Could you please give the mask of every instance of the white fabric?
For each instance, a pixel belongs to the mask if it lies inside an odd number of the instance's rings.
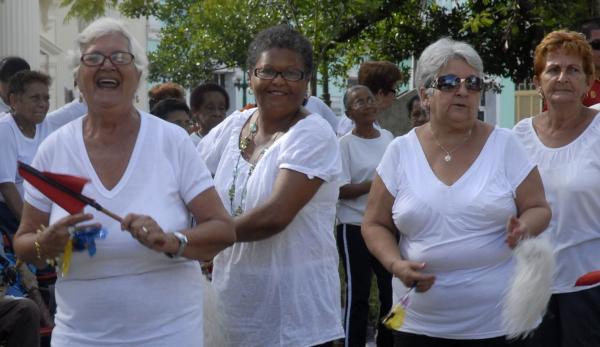
[[[55,111],[48,114],[42,122],[36,125],[36,132],[34,138],[29,138],[23,135],[14,120],[13,116],[0,117],[0,159],[0,183],[10,182],[15,184],[18,191],[23,197],[23,180],[17,172],[17,160],[30,165],[38,148],[44,139],[51,133],[65,124],[85,114],[86,110],[81,108],[81,103],[74,104],[70,103]],[[5,201],[1,193],[0,195],[0,201]]]
[[[189,135],[195,147],[198,145],[202,138],[203,137],[196,132],[195,132]]]
[[[501,325],[500,305],[514,268],[513,253],[506,243],[506,222],[510,216],[516,214],[515,191],[533,168],[520,143],[509,130],[497,128],[490,134],[481,152],[469,169],[450,187],[436,177],[428,163],[414,129],[407,134],[394,140],[389,146],[377,170],[388,191],[395,197],[392,212],[393,221],[401,234],[399,246],[402,257],[408,260],[427,263],[425,271],[436,275],[436,282],[426,293],[411,293],[411,299],[401,331],[451,339],[477,339],[490,338],[504,335]]]
[[[600,258],[598,254],[600,247],[600,118],[597,114],[591,123],[578,138],[563,147],[555,148],[546,147],[539,139],[533,127],[531,118],[527,118],[519,122],[513,129],[515,134],[522,142],[527,152],[538,167],[545,189],[546,197],[552,209],[552,219],[545,235],[549,237],[554,249],[556,264],[552,293],[568,293],[587,289],[592,286],[574,287],[577,278],[586,273],[600,269]]]
[[[127,232],[121,231],[119,223],[88,206],[84,212],[93,214],[95,218],[108,232],[107,239],[96,241],[98,251],[92,258],[86,253],[74,253],[68,277],[59,277],[56,286],[57,314],[52,339],[53,346],[202,346],[202,297],[201,270],[198,262],[186,259],[170,259],[163,254],[144,247]],[[103,186],[90,161],[83,140],[81,118],[53,133],[42,145],[32,165],[41,170],[90,178],[82,193],[95,200],[107,209],[123,216],[129,213],[145,214],[154,218],[165,231],[183,230],[190,225],[190,215],[185,205],[213,184],[210,174],[198,155],[184,130],[140,110],[141,123],[134,149],[124,174],[116,186],[109,191]],[[50,213],[50,223],[66,215],[65,211],[50,201],[26,182],[25,200],[43,212]]]
[[[310,113],[314,113],[322,116],[330,125],[334,132],[336,131],[339,122],[339,118],[328,105],[319,98],[314,96],[310,96],[305,106],[304,106]]]
[[[600,110],[600,103],[599,103],[597,104],[595,104],[588,107],[598,110]]]
[[[0,98],[0,118],[4,115],[10,112],[10,107],[6,104],[2,98]]]
[[[214,260],[213,283],[219,294],[224,307],[225,319],[231,346],[259,347],[280,346],[310,346],[334,340],[343,336],[341,317],[338,257],[333,231],[339,186],[337,181],[341,168],[337,139],[321,116],[312,114],[298,122],[286,133],[275,141],[258,162],[248,182],[245,210],[261,205],[271,194],[276,177],[280,169],[289,169],[306,174],[309,178],[318,177],[324,181],[314,197],[304,206],[285,230],[267,239],[254,242],[237,243],[221,252]],[[238,146],[239,136],[243,125],[256,109],[246,111],[233,113],[203,138],[198,147],[209,168],[215,175],[216,188],[225,206],[232,212],[240,205],[240,196],[247,179],[249,164],[240,158],[234,202],[230,204],[229,191],[240,152]]]
[[[336,130],[336,134],[340,137],[345,135],[349,133],[354,127],[354,122],[345,114],[343,114],[340,119],[337,126]]]
[[[379,137],[372,139],[365,139],[349,133],[340,138],[340,149],[342,160],[342,173],[340,186],[359,183],[369,180],[373,180],[375,176],[375,170],[381,159],[387,147],[394,137],[391,132],[384,129],[379,129],[380,133]],[[339,223],[346,224],[361,225],[367,202],[368,193],[353,199],[340,199],[338,203],[337,217]]]

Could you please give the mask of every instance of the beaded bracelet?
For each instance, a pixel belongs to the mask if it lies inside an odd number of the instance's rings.
[[[42,256],[43,253],[42,248],[36,236],[36,240],[34,242],[34,246],[36,254],[37,259],[40,260],[44,261],[44,259]],[[57,262],[58,257],[55,259],[45,259],[45,261],[48,265],[55,266]],[[42,225],[40,225],[40,229],[35,230],[39,238],[39,236],[42,232],[46,230],[46,226]]]

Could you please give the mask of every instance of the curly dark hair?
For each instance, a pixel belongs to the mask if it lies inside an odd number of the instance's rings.
[[[305,76],[309,76],[313,70],[313,51],[311,43],[301,34],[286,24],[282,24],[265,29],[258,33],[249,46],[247,60],[247,68],[251,69],[256,66],[256,63],[263,52],[273,48],[282,48],[291,50],[297,53],[302,57],[304,64]]]
[[[38,71],[23,70],[18,72],[9,80],[7,96],[9,96],[12,94],[19,96],[25,93],[26,87],[33,83],[38,82],[50,87],[51,81],[50,76]]]
[[[229,97],[225,89],[219,85],[214,83],[205,83],[193,88],[195,89],[191,92],[190,99],[190,109],[194,112],[199,109],[203,105],[204,101],[204,95],[209,92],[219,92],[224,96],[226,105],[226,109],[229,109]]]
[[[20,71],[26,70],[30,70],[30,65],[24,59],[19,57],[12,56],[4,58],[0,62],[0,82],[8,83],[11,77],[15,74]]]
[[[171,98],[175,98],[185,100],[185,93],[184,88],[180,85],[176,83],[170,82],[166,82],[154,86],[148,91],[149,101],[149,105],[150,109],[153,109],[155,105],[159,102],[164,99]]]
[[[155,104],[150,113],[162,119],[166,119],[169,113],[176,111],[182,111],[186,112],[189,116],[190,111],[186,103],[182,99],[174,98],[168,98],[162,100]]]

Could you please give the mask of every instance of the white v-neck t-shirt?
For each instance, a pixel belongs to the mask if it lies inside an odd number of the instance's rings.
[[[574,287],[577,278],[588,272],[600,270],[600,188],[600,118],[597,114],[580,136],[567,145],[556,148],[547,147],[540,141],[532,124],[532,118],[527,118],[519,122],[513,129],[516,136],[520,139],[531,158],[538,166],[545,189],[546,196],[552,210],[552,219],[545,234],[553,244],[556,263],[552,289],[554,293],[565,293],[583,290],[599,285]]]
[[[121,231],[119,223],[88,206],[83,211],[94,215],[94,222],[100,222],[108,231],[107,239],[96,241],[97,252],[92,258],[85,252],[74,252],[68,276],[59,276],[56,285],[57,311],[52,339],[52,346],[202,346],[202,299],[201,270],[198,262],[184,258],[171,259],[163,254],[144,247],[127,232]],[[82,193],[98,202],[105,208],[123,217],[129,213],[150,215],[166,232],[186,229],[190,223],[190,215],[185,204],[213,185],[209,171],[199,157],[187,133],[183,129],[139,110],[142,119],[133,151],[125,172],[116,186],[109,191],[104,187],[92,166],[83,141],[82,118],[75,120],[49,136],[41,146],[32,164],[38,170],[90,178]],[[26,182],[25,200],[38,209],[50,214],[50,224],[68,214]]]
[[[387,189],[395,199],[391,213],[395,224],[401,234],[399,246],[403,259],[427,263],[424,272],[436,274],[436,282],[426,293],[411,293],[410,303],[401,331],[449,339],[482,339],[506,335],[501,326],[501,304],[514,268],[513,253],[505,241],[507,235],[506,224],[509,217],[518,213],[514,199],[516,190],[533,168],[522,146],[509,130],[496,128],[489,136],[482,150],[474,162],[451,187],[439,180],[430,167],[414,129],[407,134],[395,139],[389,146],[377,170]]]
[[[257,163],[248,181],[249,164],[240,156],[239,137],[243,125],[256,109],[233,113],[202,139],[198,148],[208,167],[215,175],[215,186],[224,204],[231,214],[241,205],[245,211],[260,205],[271,195],[279,169],[287,169],[306,174],[309,178],[318,177],[324,181],[314,196],[298,213],[289,225],[277,234],[260,241],[237,243],[221,252],[214,260],[213,283],[220,296],[231,346],[263,347],[276,346],[312,346],[337,339],[344,336],[341,320],[339,268],[339,261],[333,232],[341,166],[337,140],[328,123],[320,115],[312,114],[299,121],[273,143]],[[235,176],[235,195],[232,203],[228,194]],[[248,189],[243,203],[240,198],[245,185]]]

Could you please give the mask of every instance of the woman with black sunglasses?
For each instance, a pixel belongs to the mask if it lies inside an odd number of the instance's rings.
[[[482,90],[483,63],[476,51],[468,44],[443,38],[426,48],[418,61],[416,79],[423,106],[428,110],[431,120],[392,142],[383,157],[372,184],[362,228],[363,235],[368,248],[388,270],[408,287],[414,287],[403,324],[395,333],[395,345],[402,346],[506,346],[499,307],[515,264],[512,250],[521,238],[540,234],[548,224],[550,216],[539,174],[510,130],[497,128],[479,121],[477,115]],[[400,233],[399,245],[393,236],[396,230]]]

